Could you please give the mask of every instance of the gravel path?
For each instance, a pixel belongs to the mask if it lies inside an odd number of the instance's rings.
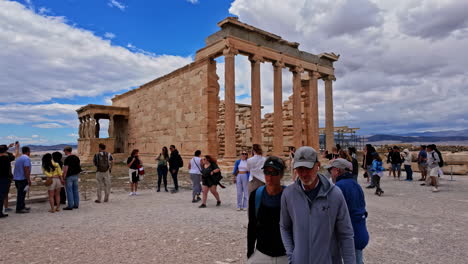
[[[245,263],[247,215],[245,211],[235,211],[235,185],[219,191],[223,202],[222,207],[215,207],[215,199],[209,195],[208,208],[200,209],[190,201],[191,191],[183,190],[176,194],[145,190],[137,197],[129,197],[124,190],[115,190],[108,204],[96,204],[91,200],[82,202],[79,210],[63,211],[53,214],[47,212],[48,204],[31,204],[32,210],[30,214],[18,215],[10,212],[10,217],[0,220],[0,232],[2,236],[0,251],[0,263],[218,263]],[[386,193],[381,197],[373,196],[373,191],[365,189],[367,206],[369,212],[368,225],[371,236],[371,242],[364,252],[366,263],[465,263],[468,258],[468,210],[468,177],[457,177],[455,182],[443,180],[440,193],[432,193],[429,188],[419,186],[419,182],[394,181],[386,176],[381,184]]]

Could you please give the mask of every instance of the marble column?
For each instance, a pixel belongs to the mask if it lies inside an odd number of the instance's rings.
[[[84,116],[83,119],[83,137],[85,138],[89,138],[89,120],[88,116]]]
[[[330,75],[324,78],[325,86],[325,125],[326,145],[326,149],[330,152],[331,152],[334,145],[335,145],[334,140],[334,124],[333,101],[333,95],[332,82],[336,80],[334,76]]]
[[[320,149],[319,136],[320,138],[319,131],[319,121],[318,98],[318,79],[322,76],[317,72],[309,72],[309,78],[310,76],[309,85],[309,110],[309,129],[308,127],[309,135],[308,144],[318,151]]]
[[[232,48],[226,48],[223,52],[225,59],[225,129],[225,150],[224,159],[235,159],[236,155],[236,148],[235,125],[235,117],[236,119],[235,110],[235,55],[239,52]]]
[[[83,134],[83,118],[81,117],[79,117],[79,132],[78,130],[79,134],[79,138],[83,138],[84,137]]]
[[[114,115],[110,115],[109,119],[108,136],[110,138],[115,138],[114,131]]]
[[[251,113],[251,119],[252,127],[251,125],[252,141],[253,144],[262,144],[261,118],[261,90],[260,69],[260,65],[265,60],[261,57],[255,55],[248,58],[251,63],[251,106],[252,104]]]
[[[293,74],[293,143],[294,147],[298,148],[303,145],[302,138],[303,127],[302,126],[302,120],[301,97],[301,73],[304,71],[302,67],[296,67],[291,70]]]
[[[96,128],[96,120],[92,117],[90,117],[89,122],[89,132],[90,138],[95,138],[96,136],[96,132],[95,134]]]
[[[284,143],[283,138],[283,110],[282,103],[283,105],[282,98],[282,70],[285,66],[283,62],[279,61],[273,64],[274,70],[274,102],[273,125],[273,153],[278,156],[282,156],[283,154]]]

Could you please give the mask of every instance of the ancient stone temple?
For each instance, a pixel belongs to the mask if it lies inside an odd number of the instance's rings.
[[[335,80],[333,63],[340,57],[332,53],[313,54],[299,50],[299,43],[286,41],[281,37],[241,22],[236,18],[229,17],[218,23],[220,30],[206,38],[206,47],[197,51],[194,62],[126,93],[114,97],[112,106],[87,105],[77,110],[80,123],[78,145],[79,154],[85,160],[90,160],[101,142],[107,145],[110,153],[128,155],[132,149],[138,149],[144,162],[154,163],[154,159],[163,146],[175,145],[184,158],[190,158],[196,149],[200,149],[203,154],[211,154],[225,161],[232,161],[237,157],[242,149],[250,148],[253,143],[261,143],[268,154],[285,155],[289,146],[309,145],[319,149],[318,81],[323,81],[325,89],[325,124],[327,149],[334,145],[333,98],[332,84]],[[251,105],[236,104],[235,59],[237,55],[248,56],[251,63]],[[274,112],[262,118],[260,64],[271,64],[274,84],[271,88],[274,97]],[[225,96],[220,100],[215,58],[224,56],[225,66]],[[292,72],[293,95],[283,103],[282,92],[282,71],[285,67]],[[109,119],[109,138],[103,139],[99,138],[99,123],[100,119]]]

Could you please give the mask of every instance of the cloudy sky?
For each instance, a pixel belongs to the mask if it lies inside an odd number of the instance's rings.
[[[125,0],[22,0],[16,1],[0,0],[0,143],[9,143],[18,140],[30,144],[51,144],[76,142],[78,121],[75,109],[87,104],[110,104],[110,98],[170,72],[192,61],[197,50],[204,47],[204,38],[218,30],[216,23],[228,16],[237,16],[241,21],[277,34],[288,40],[301,43],[300,49],[313,53],[334,52],[341,55],[340,61],[335,64],[337,80],[334,84],[335,124],[361,128],[361,134],[400,133],[468,128],[468,108],[464,105],[468,100],[468,18],[464,10],[468,10],[468,1],[450,0],[258,0],[183,0],[161,1]],[[238,103],[249,103],[250,72],[248,60],[242,56],[236,56]],[[272,65],[262,64],[262,102],[265,112],[272,110]],[[291,94],[291,73],[284,69],[284,98]],[[323,85],[320,85],[320,112],[323,117]],[[220,57],[218,68],[222,87],[223,61]]]

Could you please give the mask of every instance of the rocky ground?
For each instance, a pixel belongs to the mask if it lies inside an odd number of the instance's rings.
[[[235,211],[235,186],[231,185],[220,191],[223,204],[217,208],[213,197],[209,197],[208,208],[200,209],[190,202],[191,191],[186,188],[175,194],[145,189],[137,196],[129,197],[124,185],[117,185],[109,203],[96,205],[90,178],[87,200],[81,202],[80,209],[51,214],[47,212],[48,206],[44,203],[31,205],[32,209],[30,214],[18,215],[11,212],[9,217],[0,220],[1,245],[0,250],[0,263],[219,263],[245,263],[247,215],[245,211]],[[441,180],[440,193],[432,193],[430,188],[419,186],[419,182],[396,181],[386,176],[381,184],[386,193],[381,197],[375,196],[372,190],[364,189],[369,213],[368,224],[371,240],[364,252],[366,263],[465,263],[468,258],[468,192],[468,177],[457,176],[455,181]],[[151,186],[154,181],[154,177],[146,177],[144,186]],[[360,178],[361,185],[365,187],[364,179]]]

